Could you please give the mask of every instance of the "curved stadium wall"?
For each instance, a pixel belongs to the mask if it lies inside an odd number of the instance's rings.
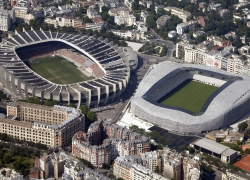
[[[217,129],[228,126],[246,115],[250,110],[250,77],[236,76],[222,70],[206,67],[199,65],[183,64],[164,62],[154,68],[143,80],[140,84],[136,93],[131,103],[131,108],[133,115],[138,117],[151,123],[171,131],[182,133],[200,133],[206,131]],[[157,102],[159,99],[173,90],[183,82],[189,79],[198,79],[199,81],[203,80],[205,83],[209,83],[215,85],[220,86],[206,101],[199,114],[194,114],[187,110],[161,104]]]
[[[76,34],[70,34],[39,30],[31,30],[18,33],[1,44],[0,51],[0,72],[1,70],[0,82],[11,91],[23,99],[30,97],[38,97],[42,100],[47,99],[52,99],[61,102],[70,103],[85,104],[89,106],[94,106],[103,105],[118,99],[125,89],[128,83],[130,76],[130,68],[129,63],[122,50],[118,49],[117,45],[113,45],[113,41],[109,43],[107,39],[97,38],[91,36]],[[60,42],[66,44],[76,50],[96,64],[101,70],[103,75],[92,80],[70,84],[63,85],[54,83],[42,77],[29,68],[22,60],[16,52],[20,48],[21,48],[48,42]]]

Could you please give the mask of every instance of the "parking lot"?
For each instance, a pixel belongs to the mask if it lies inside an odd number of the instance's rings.
[[[180,146],[189,146],[189,144],[199,138],[200,137],[194,136],[187,136],[174,134],[169,132],[169,131],[156,126],[154,126],[149,129],[149,130],[154,131],[156,131],[160,133],[163,137],[167,139],[171,139],[173,143],[168,147],[178,150]]]

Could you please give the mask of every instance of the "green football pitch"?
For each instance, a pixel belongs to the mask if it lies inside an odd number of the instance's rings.
[[[216,87],[198,82],[190,80],[188,80],[179,85],[178,87],[171,92],[167,94],[167,95],[160,99],[159,103],[170,106],[174,107],[181,108],[188,110],[194,113],[195,114],[199,113],[204,104],[208,98],[212,93],[218,89],[218,87]]]
[[[61,57],[57,57],[47,56],[49,57],[38,58],[34,60],[29,60],[29,62],[28,66],[35,72],[46,79],[47,79],[52,82],[58,84],[69,84],[83,81],[88,80],[93,78],[89,77],[88,77],[81,72],[74,64]]]

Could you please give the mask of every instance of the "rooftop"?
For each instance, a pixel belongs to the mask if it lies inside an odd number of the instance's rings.
[[[214,141],[206,138],[202,138],[204,139],[201,139],[194,143],[196,145],[206,149],[212,152],[214,152],[218,154],[221,154],[227,150],[231,149],[230,148]]]

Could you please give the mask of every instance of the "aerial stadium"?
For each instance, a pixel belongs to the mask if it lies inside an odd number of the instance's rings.
[[[119,48],[107,39],[100,38],[96,38],[92,36],[77,34],[71,34],[39,30],[32,30],[20,32],[2,42],[0,49],[0,69],[1,73],[0,78],[2,85],[24,100],[30,97],[39,97],[42,101],[45,99],[57,100],[61,103],[73,103],[78,105],[83,104],[94,107],[106,104],[120,98],[126,87],[130,78],[130,67],[131,63],[134,65],[132,61],[127,59],[126,52]]]
[[[162,128],[172,131],[185,134],[200,133],[229,126],[233,123],[239,120],[250,112],[250,78],[238,75],[231,74],[225,71],[219,69],[206,67],[201,65],[172,63],[168,62],[163,62],[153,68],[140,84],[134,97],[131,102],[131,110],[133,115]]]

